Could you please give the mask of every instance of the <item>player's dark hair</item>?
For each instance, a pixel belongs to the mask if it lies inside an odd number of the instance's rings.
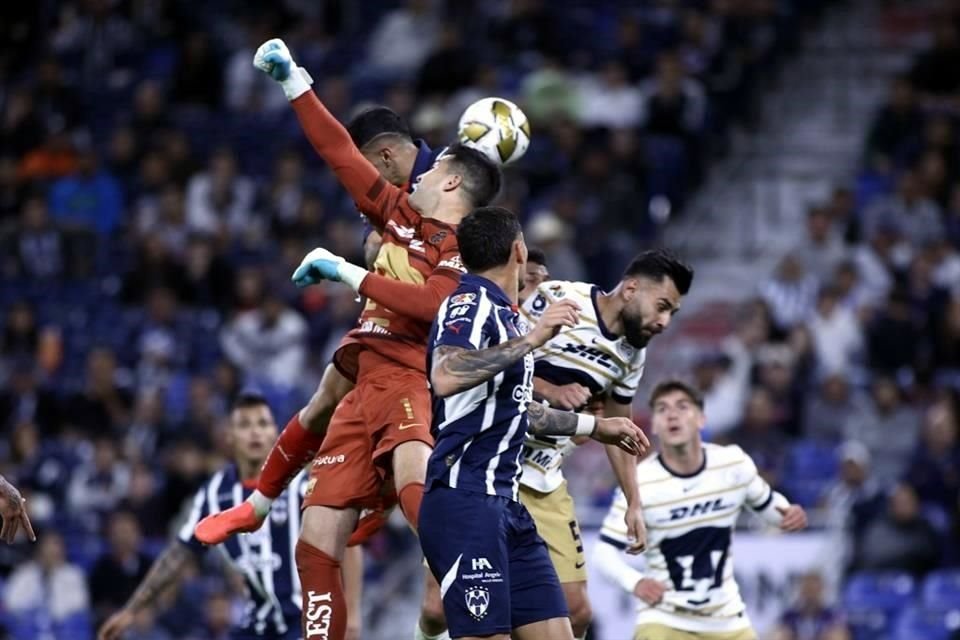
[[[528,262],[532,262],[543,266],[548,267],[546,255],[542,249],[536,248],[528,248]]]
[[[450,158],[452,170],[461,176],[463,181],[462,187],[469,197],[474,207],[486,207],[498,195],[501,185],[502,176],[500,167],[479,151],[458,143],[451,146],[443,153],[443,157]]]
[[[408,140],[412,141],[412,136],[409,128],[400,116],[389,108],[381,106],[376,106],[362,111],[351,119],[347,126],[348,133],[357,148],[361,149],[376,137],[385,134],[394,134]]]
[[[702,394],[694,387],[678,379],[669,379],[659,383],[652,391],[649,400],[649,407],[653,408],[657,400],[666,395],[673,392],[679,392],[685,395],[697,406],[702,410],[704,409],[704,400]]]
[[[475,209],[458,224],[457,237],[462,260],[466,268],[471,272],[481,272],[504,265],[509,261],[513,245],[522,233],[520,222],[514,213],[503,207],[489,206]]]
[[[655,249],[642,252],[634,258],[625,271],[623,278],[643,276],[659,282],[665,277],[670,278],[681,295],[686,295],[690,288],[694,275],[694,270],[690,266],[683,262],[673,253],[665,249]]]
[[[239,393],[233,402],[232,407],[233,410],[252,408],[262,406],[270,407],[265,397],[257,391],[247,390]]]

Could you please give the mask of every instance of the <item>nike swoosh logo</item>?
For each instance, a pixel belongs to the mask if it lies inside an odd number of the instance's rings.
[[[422,423],[400,423],[399,428],[399,430],[403,430],[420,426],[424,426],[423,425]]]
[[[585,565],[585,561],[583,562],[579,562],[575,563],[575,569],[579,569],[583,567]]]

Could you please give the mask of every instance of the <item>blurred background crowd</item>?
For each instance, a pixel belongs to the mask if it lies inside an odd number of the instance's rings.
[[[828,0],[647,0],[635,2],[282,0],[261,12],[243,1],[87,0],[70,2],[6,3],[0,11],[0,392],[0,471],[26,493],[41,542],[0,549],[1,619],[14,638],[89,638],[93,624],[125,602],[196,488],[230,455],[222,434],[226,410],[239,389],[252,385],[266,393],[281,425],[308,397],[340,336],[352,326],[360,306],[346,287],[293,288],[288,278],[306,251],[321,245],[362,265],[361,225],[355,208],[307,144],[281,92],[250,65],[255,46],[271,36],[285,37],[327,107],[343,121],[365,104],[388,104],[432,147],[450,142],[461,110],[480,97],[497,94],[517,101],[533,123],[531,151],[507,172],[502,202],[524,216],[528,242],[545,250],[553,277],[612,285],[632,253],[656,243],[718,160],[729,153],[731,134],[754,127],[759,99],[832,2]],[[938,570],[960,563],[960,444],[958,433],[960,370],[960,14],[956,2],[943,2],[920,29],[928,35],[863,132],[863,158],[855,179],[838,183],[828,200],[811,202],[804,227],[782,230],[798,240],[772,273],[760,273],[730,319],[691,314],[655,352],[713,323],[686,371],[706,392],[709,439],[742,445],[774,485],[815,512],[815,524],[837,538],[837,564],[854,577],[837,591],[811,573],[798,590],[798,608],[784,618],[783,638],[814,640],[830,624],[881,637],[904,605],[922,626],[944,592],[960,598],[960,579]],[[222,638],[235,614],[237,583],[202,561],[186,583],[138,621],[138,639]],[[591,509],[610,503],[612,475],[594,472],[603,454],[587,451],[571,460],[571,480],[589,528]],[[383,533],[368,549],[368,578],[375,586],[390,558],[415,544],[402,529]],[[875,579],[875,570],[904,572],[895,581]],[[874,591],[894,603],[876,606]]]

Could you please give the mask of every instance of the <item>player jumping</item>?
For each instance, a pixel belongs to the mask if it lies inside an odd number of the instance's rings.
[[[293,276],[299,287],[326,280],[343,282],[369,299],[357,327],[346,338],[333,359],[338,371],[357,384],[337,407],[313,464],[296,556],[304,593],[304,637],[342,640],[346,621],[339,564],[362,509],[385,509],[395,494],[407,519],[416,530],[425,469],[431,448],[429,394],[427,388],[424,351],[429,327],[442,300],[456,288],[462,268],[455,233],[456,226],[470,210],[488,203],[499,191],[500,171],[480,152],[457,145],[448,149],[428,172],[422,174],[412,195],[388,183],[356,148],[345,129],[331,116],[309,88],[309,75],[295,65],[283,41],[272,40],[259,47],[254,64],[280,82],[314,148],[325,159],[374,226],[384,234],[374,273],[319,248],[309,253]],[[255,530],[269,509],[269,494],[257,493],[239,507],[199,523],[197,537],[216,542],[236,532]],[[266,476],[275,457],[280,473],[267,479],[269,484],[282,484],[291,467],[308,462],[298,453],[312,448],[302,427],[273,451],[262,475]]]
[[[100,628],[98,640],[117,640],[133,625],[139,611],[155,606],[158,599],[168,588],[179,581],[184,568],[208,549],[194,535],[194,527],[201,517],[236,506],[250,494],[260,468],[277,434],[277,425],[265,400],[257,394],[243,393],[236,400],[231,411],[228,435],[233,448],[234,462],[216,474],[197,492],[190,515],[177,537],[159,556],[144,579],[122,609],[112,615]],[[298,475],[291,489],[281,495],[269,525],[248,536],[229,539],[219,546],[227,560],[245,579],[249,599],[246,606],[247,616],[243,624],[231,632],[231,637],[240,640],[264,639],[293,640],[300,638],[301,596],[300,582],[294,563],[292,542],[299,532],[301,504],[307,481],[306,472]],[[347,586],[351,596],[351,638],[359,639],[361,617],[359,584],[353,583]]]
[[[628,545],[622,515],[627,505],[622,494],[618,494],[604,522],[594,557],[600,572],[640,600],[634,640],[757,640],[735,581],[730,550],[734,525],[744,505],[750,508],[769,524],[785,531],[801,531],[807,523],[805,511],[771,488],[759,475],[753,461],[738,445],[722,446],[702,443],[701,432],[705,423],[702,398],[696,390],[682,382],[673,380],[659,384],[650,396],[653,433],[660,439],[659,454],[637,465],[637,482],[644,494],[644,514],[650,542],[646,554],[647,570],[644,574],[625,563],[619,551]]]
[[[561,328],[576,326],[581,309],[574,301],[563,300],[545,310],[534,328],[527,332],[516,310],[518,287],[528,255],[517,218],[509,211],[499,207],[480,207],[464,219],[458,230],[462,259],[468,270],[456,292],[442,304],[431,338],[428,359],[434,404],[433,423],[437,441],[428,466],[426,489],[420,515],[420,542],[429,565],[437,581],[452,638],[488,637],[560,640],[573,638],[563,594],[547,551],[527,510],[519,501],[519,477],[523,439],[528,430],[539,435],[584,435],[619,446],[634,456],[650,445],[642,431],[627,418],[601,418],[555,410],[533,401],[534,350],[548,342]]]

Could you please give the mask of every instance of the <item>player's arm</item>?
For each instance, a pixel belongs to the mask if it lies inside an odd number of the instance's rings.
[[[382,228],[404,194],[402,190],[387,182],[370,162],[364,158],[353,142],[346,129],[328,111],[310,88],[312,80],[303,68],[297,67],[288,49],[282,40],[274,38],[259,46],[253,61],[254,66],[278,81],[292,105],[306,136],[315,150],[328,164],[364,214],[368,216],[375,227]]]
[[[459,278],[459,256],[455,249],[442,255],[437,266],[423,284],[405,283],[376,273],[352,264],[322,248],[315,249],[307,254],[293,275],[292,280],[299,287],[309,286],[323,280],[343,282],[362,295],[395,313],[424,322],[431,322],[436,316],[441,304],[457,287]]]
[[[643,572],[627,563],[622,552],[628,549],[631,543],[622,515],[627,510],[627,502],[622,492],[618,491],[602,525],[599,540],[595,546],[591,559],[603,577],[652,606],[659,602],[667,589],[667,585],[645,576]]]
[[[611,445],[604,446],[610,463],[626,501],[626,509],[624,520],[627,527],[628,538],[632,541],[627,548],[627,552],[631,554],[637,554],[643,551],[646,545],[646,530],[642,510],[642,503],[637,483],[636,472],[637,458],[618,447]],[[630,419],[632,415],[632,403],[622,403],[608,395],[604,402],[604,417],[618,417]]]
[[[745,459],[743,463],[746,472],[750,478],[746,493],[745,501],[748,507],[770,526],[777,527],[784,531],[798,531],[807,527],[807,517],[804,509],[799,505],[793,504],[782,494],[774,490],[762,477],[756,468],[755,464],[747,454],[743,453]]]

